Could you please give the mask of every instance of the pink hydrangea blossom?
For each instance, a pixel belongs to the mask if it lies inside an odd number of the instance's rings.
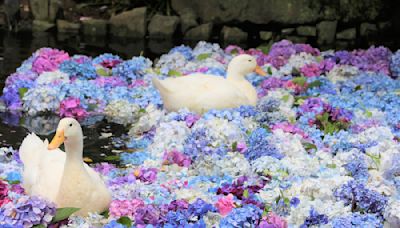
[[[84,117],[88,115],[88,112],[80,106],[80,101],[78,98],[72,97],[71,97],[64,99],[60,104],[60,115],[63,117],[73,117],[80,118]]]
[[[10,202],[10,199],[8,197],[8,187],[7,183],[0,180],[0,206],[1,206]]]
[[[190,115],[186,116],[185,120],[186,124],[189,128],[193,126],[201,117],[198,115]]]
[[[164,154],[164,159],[163,164],[167,165],[170,164],[177,164],[178,166],[185,167],[189,167],[191,163],[191,158],[182,153],[176,150],[173,150]]]
[[[281,122],[276,124],[271,127],[272,131],[279,129],[283,130],[285,132],[294,134],[298,134],[302,136],[305,140],[306,139],[310,137],[301,129],[294,125],[287,122]]]
[[[119,77],[112,76],[110,77],[97,77],[94,81],[94,82],[97,86],[104,87],[114,87],[125,86],[128,84]]]
[[[262,219],[259,225],[259,228],[287,228],[288,226],[287,221],[272,212],[269,212],[267,216],[267,217]]]
[[[247,149],[247,146],[245,142],[239,142],[237,145],[237,151],[240,153],[245,153]]]
[[[109,211],[111,216],[118,218],[124,216],[131,217],[129,218],[134,218],[137,209],[142,207],[145,205],[143,201],[139,199],[133,199],[131,200],[113,200],[110,205]]]
[[[225,48],[225,53],[230,54],[243,54],[246,52],[243,49],[236,45],[230,45]]]
[[[56,49],[46,48],[42,48],[44,49],[40,49],[39,54],[32,64],[32,70],[37,73],[39,74],[43,72],[58,70],[59,64],[70,58],[68,53]]]
[[[147,84],[144,80],[140,79],[136,79],[138,80],[134,80],[129,86],[129,88],[141,87],[146,86],[147,86]]]
[[[228,215],[232,210],[234,207],[233,195],[231,194],[229,194],[229,195],[221,197],[216,203],[215,206],[218,210],[221,215],[224,216]]]
[[[304,76],[309,77],[315,77],[320,76],[321,72],[319,65],[315,63],[309,63],[311,64],[307,64],[299,69],[301,70],[300,71]]]

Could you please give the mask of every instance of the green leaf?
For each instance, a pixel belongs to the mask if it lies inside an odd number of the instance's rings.
[[[296,77],[292,79],[292,82],[300,86],[304,86],[306,84],[307,80],[305,77]]]
[[[28,88],[26,88],[22,87],[24,88],[19,88],[19,93],[20,99],[22,99],[27,91],[28,91]]]
[[[237,142],[234,142],[232,145],[232,150],[233,152],[237,151]]]
[[[286,205],[290,205],[290,201],[288,197],[287,199],[285,196],[284,201],[284,202]]]
[[[107,210],[103,212],[100,214],[105,218],[109,218],[109,210]]]
[[[322,84],[322,82],[318,80],[316,80],[314,81],[309,84],[308,84],[307,88],[320,87]]]
[[[271,75],[272,75],[273,71],[272,73],[272,69],[273,68],[269,67],[267,69],[268,74]]]
[[[168,76],[182,76],[182,73],[176,70],[171,70],[168,72]]]
[[[334,169],[336,168],[336,164],[327,164],[328,169],[329,168]]]
[[[32,226],[32,228],[45,228],[47,227],[42,224],[40,224],[38,225]]]
[[[201,61],[206,59],[210,57],[212,54],[210,53],[203,53],[197,56],[197,60]]]
[[[80,208],[66,207],[68,208],[58,208],[56,211],[56,215],[53,217],[52,222],[53,223],[61,221],[68,218],[74,213],[80,210]]]
[[[123,216],[124,217],[120,217],[117,221],[119,223],[127,227],[131,227],[132,226],[132,222],[130,218],[129,217]]]
[[[138,112],[141,113],[146,113],[146,109],[142,108],[141,109],[140,108]]]
[[[18,180],[14,180],[16,181],[7,182],[12,185],[18,184],[21,182]]]
[[[246,199],[247,198],[249,197],[249,193],[248,189],[245,189],[243,193],[243,195]]]
[[[373,117],[372,116],[372,112],[368,110],[365,112],[365,115],[369,118]]]
[[[287,94],[283,96],[282,99],[284,102],[288,102],[288,101],[290,97],[288,94]]]
[[[105,157],[104,160],[107,161],[119,161],[120,159],[120,157],[116,155],[112,155]]]
[[[256,48],[260,50],[265,54],[268,54],[270,50],[273,43],[271,42],[267,43],[261,45]]]
[[[362,86],[361,85],[357,85],[354,89],[356,91],[363,89],[362,88]]]
[[[96,71],[97,74],[101,76],[106,76],[104,77],[110,76],[110,72],[107,70],[103,68],[97,68]]]
[[[305,149],[308,150],[314,149],[317,150],[317,149],[316,145],[315,145],[311,143],[303,143]]]

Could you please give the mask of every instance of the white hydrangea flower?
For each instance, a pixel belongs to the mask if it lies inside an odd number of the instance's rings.
[[[190,132],[190,129],[186,125],[186,123],[182,122],[174,121],[170,121],[172,122],[161,123],[157,129],[154,137],[153,144],[149,147],[149,151],[152,155],[160,157],[162,156],[166,150],[169,151],[173,149],[177,149],[179,151],[183,151],[183,145],[185,140],[187,136]]]
[[[395,227],[400,227],[400,200],[399,200],[395,198],[390,198],[384,213],[385,223],[386,221],[385,227],[390,227],[388,228]]]
[[[128,134],[131,136],[137,135],[146,132],[150,130],[159,123],[165,113],[161,110],[157,109],[154,105],[150,104],[146,108],[144,113],[139,119],[136,123],[133,124]]]
[[[359,71],[357,67],[346,65],[335,65],[327,74],[328,79],[335,83],[340,81],[344,81],[349,79],[351,77],[358,75]]]
[[[214,119],[206,120],[202,119],[197,122],[193,128],[194,130],[200,128],[206,128],[208,132],[207,136],[213,139],[212,146],[216,147],[220,145],[226,145],[230,146],[235,142],[245,142],[245,133],[235,124],[225,119],[217,118],[212,118]]]
[[[36,83],[40,85],[43,84],[49,84],[57,81],[63,83],[69,83],[70,81],[69,75],[65,73],[58,70],[50,72],[45,72],[41,73],[37,79],[36,78]]]
[[[114,122],[125,125],[136,122],[139,117],[140,113],[139,114],[140,107],[136,104],[129,103],[127,100],[114,100],[109,103],[106,107],[104,111],[108,119]]]
[[[23,105],[24,110],[26,111],[31,115],[35,115],[41,112],[48,112],[46,111],[54,112],[58,110],[60,105],[61,100],[65,97],[59,93],[59,89],[54,87],[42,86],[32,88],[27,91],[24,96],[23,99],[24,104]]]
[[[273,134],[269,137],[269,142],[277,148],[279,152],[287,156],[292,157],[298,157],[298,156],[306,153],[306,152],[301,142],[302,137],[301,136],[297,134],[293,134],[285,132],[281,129],[273,130]]]

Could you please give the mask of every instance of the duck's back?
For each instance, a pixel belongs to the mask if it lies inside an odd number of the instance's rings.
[[[195,74],[178,78],[169,78],[161,81],[162,85],[165,89],[164,91],[160,91],[164,103],[164,107],[169,111],[176,111],[182,108],[187,108],[198,113],[202,113],[210,109],[218,109],[236,107],[249,102],[245,95],[240,92],[236,86],[225,79],[221,77],[201,74]]]

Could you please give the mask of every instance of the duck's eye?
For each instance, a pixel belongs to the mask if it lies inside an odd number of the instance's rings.
[[[72,127],[73,125],[74,124],[70,123],[69,126]]]
[[[252,60],[250,59],[247,61],[252,62]]]

